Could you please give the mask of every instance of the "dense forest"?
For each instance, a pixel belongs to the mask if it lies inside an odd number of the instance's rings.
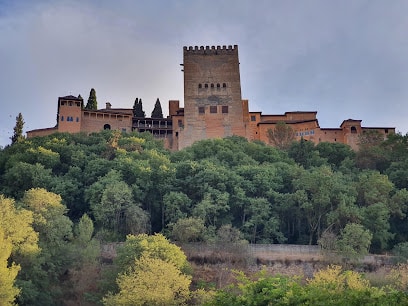
[[[280,149],[258,142],[248,142],[245,138],[235,137],[199,141],[188,148],[175,152],[164,149],[163,144],[147,133],[121,133],[116,130],[90,134],[58,134],[30,139],[18,138],[0,151],[0,286],[7,302],[15,300],[19,305],[55,305],[65,289],[60,286],[69,269],[79,270],[97,258],[100,243],[125,241],[134,252],[140,253],[131,273],[125,257],[106,278],[104,304],[109,305],[128,304],[118,295],[113,295],[132,273],[143,273],[141,266],[161,266],[166,272],[172,269],[158,264],[153,256],[142,255],[141,248],[160,245],[171,248],[170,242],[211,242],[222,239],[254,243],[320,244],[324,248],[346,250],[353,241],[356,249],[361,248],[372,253],[408,250],[408,135],[392,134],[385,141],[375,133],[365,133],[360,139],[360,149],[356,152],[341,143],[320,143],[315,145],[302,139]],[[174,263],[178,287],[179,299],[188,285],[188,268],[184,258]],[[225,292],[214,297],[225,301],[224,305],[241,305]],[[290,279],[274,280],[278,282],[289,282],[299,290]],[[246,280],[242,288],[256,284]],[[102,296],[88,298],[101,300]],[[182,258],[182,253],[173,257]]]

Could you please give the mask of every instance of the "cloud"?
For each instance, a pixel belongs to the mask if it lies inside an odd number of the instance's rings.
[[[108,101],[115,107],[131,107],[135,98],[142,98],[146,113],[150,114],[156,98],[160,98],[164,111],[170,98],[183,100],[183,82],[180,64],[182,60],[182,47],[192,45],[239,45],[242,90],[243,98],[249,99],[251,110],[266,113],[279,113],[297,110],[317,110],[320,124],[324,127],[336,127],[346,118],[362,119],[364,125],[391,125],[404,132],[408,132],[408,125],[403,115],[408,112],[406,84],[408,80],[408,39],[406,35],[408,2],[400,0],[390,2],[357,0],[353,1],[266,1],[227,0],[212,2],[202,0],[190,1],[44,1],[7,1],[0,3],[0,102],[3,109],[0,115],[0,145],[8,144],[18,112],[22,112],[26,122],[26,129],[54,126],[57,97],[69,94],[81,94],[86,100],[91,87],[95,87],[100,108]]]

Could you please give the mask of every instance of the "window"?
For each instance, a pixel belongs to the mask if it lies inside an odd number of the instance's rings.
[[[223,82],[223,88],[226,88],[227,87],[225,82],[224,84]]]
[[[222,112],[223,114],[227,114],[228,112],[228,106],[222,106]]]
[[[212,82],[211,87],[212,88],[214,88],[214,84]]]
[[[351,133],[357,133],[357,130],[355,126],[352,126],[351,129]]]
[[[198,110],[199,114],[205,114],[205,107],[198,107]]]
[[[104,130],[110,130],[111,128],[112,127],[108,124],[105,124],[104,126]]]
[[[208,88],[208,84],[205,84],[205,88]]]
[[[179,119],[178,122],[178,126],[181,127],[183,126],[183,121]]]
[[[64,116],[61,116],[61,121],[64,121]]]
[[[387,134],[388,134],[389,130],[388,132],[388,129],[384,129],[384,133]]]
[[[256,116],[252,115],[251,117],[251,121],[256,121]]]
[[[217,84],[217,88],[220,88],[220,84],[218,82]]]
[[[202,84],[200,84],[202,83],[198,84],[198,88],[202,89],[200,88],[202,88]]]
[[[217,106],[210,106],[210,113],[217,113]]]
[[[76,122],[79,122],[79,117],[76,117]]]

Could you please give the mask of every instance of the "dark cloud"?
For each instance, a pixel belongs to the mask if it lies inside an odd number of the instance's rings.
[[[408,37],[405,32],[408,21],[405,17],[408,5],[405,0],[387,1],[248,1],[228,0],[213,2],[201,0],[194,1],[6,1],[0,2],[0,98],[2,109],[0,113],[0,145],[8,144],[17,113],[22,112],[28,129],[54,126],[57,97],[69,94],[80,94],[86,99],[92,86],[96,89],[99,107],[108,101],[118,107],[131,107],[136,97],[142,98],[146,113],[150,114],[157,96],[162,102],[165,111],[168,99],[183,99],[183,81],[179,65],[182,61],[182,46],[187,45],[239,45],[243,97],[249,99],[251,110],[266,113],[279,113],[296,110],[317,110],[320,124],[324,127],[336,127],[346,118],[362,119],[366,126],[395,126],[404,133],[408,131],[408,125],[404,117],[408,110],[406,99]]]

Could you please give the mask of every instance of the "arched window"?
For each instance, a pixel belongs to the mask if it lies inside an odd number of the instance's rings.
[[[208,84],[205,84],[205,88],[208,88]]]
[[[212,82],[211,87],[212,88],[214,88],[214,84]]]
[[[64,116],[61,116],[61,121],[64,121]]]
[[[225,82],[224,84],[223,82],[223,88],[226,88],[227,87]]]
[[[108,124],[105,124],[104,126],[104,130],[110,130],[111,128],[112,127]]]
[[[220,88],[220,84],[218,82],[217,84],[217,88]]]
[[[351,126],[351,133],[357,133],[357,130],[355,126]]]

